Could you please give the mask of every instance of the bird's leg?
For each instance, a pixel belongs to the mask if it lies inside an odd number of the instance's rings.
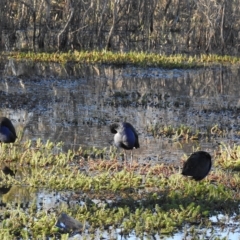
[[[124,148],[124,163],[126,167],[127,165],[127,159],[126,150]]]
[[[133,150],[131,150],[131,156],[130,165],[130,169],[131,169],[133,158]]]
[[[120,152],[120,157],[122,162],[124,162],[124,152]]]
[[[11,153],[12,146],[9,146],[8,149],[8,153],[10,157]]]

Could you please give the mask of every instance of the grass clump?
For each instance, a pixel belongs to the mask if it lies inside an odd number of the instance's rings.
[[[234,146],[232,147],[223,143],[222,142],[217,153],[218,157],[216,163],[218,165],[225,169],[231,169],[235,171],[240,171],[240,146],[236,145],[232,145]]]

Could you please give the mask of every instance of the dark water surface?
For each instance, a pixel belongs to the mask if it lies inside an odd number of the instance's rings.
[[[177,127],[182,124],[203,131],[215,124],[227,130],[225,140],[237,141],[234,131],[238,130],[239,118],[239,68],[235,67],[229,68],[220,66],[191,70],[169,70],[154,68],[121,67],[90,65],[70,65],[64,66],[54,63],[33,63],[25,62],[17,63],[11,60],[1,64],[0,93],[0,114],[11,118],[18,131],[23,130],[23,140],[40,138],[56,142],[61,141],[65,142],[65,149],[91,146],[102,147],[109,147],[112,143],[113,136],[109,130],[109,124],[116,121],[129,121],[135,126],[140,136],[140,144],[141,148],[135,151],[135,156],[140,160],[177,161],[184,153],[191,154],[193,142],[181,145],[171,139],[153,138],[152,134],[147,132],[147,126],[158,123],[164,125]],[[203,140],[199,142],[194,142],[195,146],[211,152],[216,144],[216,139]]]
[[[100,148],[104,147],[111,148],[113,137],[109,130],[109,125],[114,122],[123,121],[128,121],[135,126],[139,134],[140,148],[134,151],[134,158],[141,162],[171,162],[177,165],[184,154],[188,155],[193,151],[193,147],[213,152],[221,141],[239,143],[238,134],[240,123],[240,93],[239,68],[235,66],[224,67],[219,65],[214,67],[208,67],[199,69],[183,70],[175,69],[169,70],[157,68],[141,68],[129,66],[90,65],[72,64],[65,66],[54,63],[46,63],[16,62],[12,60],[7,60],[0,64],[0,115],[10,117],[18,132],[23,131],[22,141],[29,139],[36,139],[40,138],[57,142],[61,141],[65,142],[64,149],[95,146]],[[147,125],[158,124],[176,127],[183,125],[189,126],[196,130],[204,132],[216,124],[225,131],[224,137],[204,138],[194,142],[188,141],[179,142],[169,138],[160,137],[155,138],[152,133],[147,131]],[[53,203],[47,193],[33,191],[34,196],[38,199],[44,198]]]

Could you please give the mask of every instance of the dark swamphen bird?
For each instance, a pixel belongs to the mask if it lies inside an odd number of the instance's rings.
[[[125,160],[126,158],[126,154],[125,150],[131,150],[131,163],[132,161],[132,151],[134,148],[138,148],[140,147],[138,139],[138,136],[135,129],[134,128],[130,123],[126,122],[121,122],[123,123],[115,123],[111,125],[110,126],[111,133],[115,134],[114,137],[114,144],[119,148],[120,148],[124,149],[125,155]]]
[[[15,141],[17,137],[15,129],[12,123],[9,119],[5,117],[1,117],[0,120],[0,142],[5,143],[11,143],[15,142]]]
[[[199,181],[203,179],[207,176],[210,171],[212,164],[211,158],[210,154],[204,151],[198,151],[191,154],[191,155],[184,164],[182,172],[183,175],[187,176],[191,176],[193,180]]]

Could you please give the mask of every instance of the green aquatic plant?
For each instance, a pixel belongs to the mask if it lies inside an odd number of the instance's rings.
[[[3,199],[5,201],[10,201],[10,196],[17,201],[17,205],[8,203],[7,208],[1,207],[0,212],[0,239],[5,236],[9,239],[20,238],[24,239],[67,238],[68,234],[55,227],[55,223],[60,212],[65,212],[82,223],[89,223],[89,228],[82,234],[82,238],[93,236],[96,230],[102,232],[109,228],[113,231],[117,228],[121,230],[122,235],[134,232],[137,237],[148,236],[155,234],[172,234],[185,225],[193,224],[207,228],[212,228],[209,217],[220,213],[224,215],[234,215],[239,219],[240,183],[240,177],[237,171],[233,173],[231,169],[236,170],[235,163],[239,149],[235,146],[222,145],[215,154],[215,167],[206,178],[200,182],[193,181],[181,175],[179,168],[165,164],[145,165],[135,162],[130,165],[124,165],[115,159],[104,159],[93,157],[88,153],[87,158],[82,147],[75,151],[62,152],[63,143],[53,143],[49,141],[45,142],[38,140],[36,142],[28,141],[21,143],[3,145],[1,161],[10,162],[13,169],[17,169],[15,177],[5,175],[0,173],[1,180],[0,185],[12,187]],[[67,201],[49,212],[40,209],[34,196],[38,193],[38,189],[53,191],[72,192],[66,197]],[[32,190],[23,191],[25,200],[28,193],[30,199],[34,199],[28,206],[23,206],[13,193],[18,189],[27,187]],[[106,153],[106,149],[89,149],[96,154],[102,151]],[[229,157],[231,164],[225,163],[225,156]],[[73,204],[73,198],[83,204]],[[227,164],[228,172],[224,164]],[[93,202],[97,199],[99,203]],[[221,222],[221,226],[225,223]]]
[[[187,140],[198,140],[200,136],[200,134],[198,130],[195,131],[193,130],[189,127],[184,125],[180,125],[179,127],[174,127],[169,125],[165,125],[158,123],[154,123],[156,124],[149,124],[147,127],[147,131],[152,133],[153,136],[156,137],[162,136],[167,137],[173,138],[174,140],[178,140],[182,139]]]
[[[233,145],[232,147],[223,143],[220,144],[219,151],[215,154],[217,154],[217,159],[215,162],[215,164],[221,166],[222,168],[235,170],[236,171],[240,171],[240,146],[238,145]]]
[[[228,130],[226,127],[225,129],[216,124],[212,125],[200,130],[201,129],[194,129],[191,127],[182,124],[178,126],[174,127],[173,126],[160,123],[156,123],[147,125],[146,130],[151,133],[154,137],[160,137],[160,136],[172,138],[174,140],[198,140],[204,138],[210,139],[211,138],[222,137],[226,137]]]

